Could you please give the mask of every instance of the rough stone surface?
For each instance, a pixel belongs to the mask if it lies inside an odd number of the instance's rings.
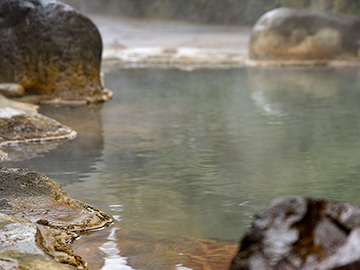
[[[249,45],[249,55],[251,59],[261,60],[286,59],[296,59],[300,60],[313,59],[317,59],[354,58],[358,56],[360,37],[360,33],[358,30],[360,27],[360,18],[350,15],[337,15],[285,8],[280,8],[271,11],[265,14],[257,21],[252,30]]]
[[[34,170],[18,168],[10,168],[0,167],[0,197],[2,201],[0,204],[0,212],[11,215],[24,217],[34,222],[54,228],[66,228],[71,231],[79,231],[95,229],[99,228],[112,221],[110,217],[95,207],[86,204],[71,198],[61,187],[52,180],[39,172]]]
[[[76,137],[76,132],[69,127],[65,126],[54,120],[37,113],[37,106],[9,100],[0,94],[0,146],[30,142],[42,142],[52,140],[68,139]],[[0,158],[5,157],[0,153]]]
[[[86,269],[85,263],[81,258],[74,253],[69,245],[70,241],[76,238],[78,232],[96,229],[100,228],[112,222],[110,216],[95,207],[73,199],[55,182],[39,172],[34,170],[17,168],[6,168],[0,165],[0,215],[4,214],[11,216],[15,219],[19,217],[29,220],[25,225],[26,230],[19,229],[13,238],[16,244],[21,244],[22,239],[34,238],[30,232],[36,233],[35,241],[42,251],[48,256],[58,262],[81,269]],[[7,245],[12,245],[12,239],[6,236],[2,237],[0,232],[0,247],[2,242]],[[18,258],[11,253],[6,256],[12,258]],[[29,251],[29,247],[24,247],[23,250]],[[3,226],[0,218],[0,230]]]
[[[309,269],[328,270],[343,269],[360,269],[360,208],[349,204],[322,200],[310,199],[299,197],[287,197],[273,201],[267,208],[260,211],[256,216],[252,226],[245,235],[241,242],[239,251],[232,263],[230,270],[280,270],[284,269],[291,270],[298,269],[302,270]]]
[[[1,57],[0,67],[2,71],[0,75],[0,82],[14,82],[22,85],[28,94],[41,94],[46,99],[51,100],[55,99],[62,100],[84,100],[88,102],[97,102],[108,100],[112,95],[111,91],[104,89],[100,77],[100,69],[102,49],[102,41],[99,33],[92,21],[69,6],[57,1],[27,0],[7,0],[0,7],[0,59]]]
[[[41,234],[36,225],[23,218],[17,217],[11,217],[0,213],[0,269],[10,270],[27,269],[50,269],[59,270],[72,269],[68,267],[52,260],[41,250],[37,244],[37,238],[39,238]]]

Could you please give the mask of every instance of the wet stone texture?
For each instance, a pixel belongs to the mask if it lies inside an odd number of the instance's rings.
[[[108,100],[112,95],[111,91],[104,89],[100,77],[100,69],[102,49],[102,43],[100,35],[95,25],[86,17],[69,6],[57,1],[27,0],[7,0],[0,7],[0,59],[1,57],[0,67],[2,71],[0,75],[0,82],[12,82],[20,84],[26,89],[27,94],[40,94],[44,100],[49,100],[58,102],[71,101],[98,102]]]
[[[24,251],[29,256],[31,261],[40,254],[46,254],[46,256],[66,265],[82,269],[86,268],[85,263],[80,257],[73,253],[69,243],[78,236],[79,232],[100,228],[113,221],[107,214],[92,206],[73,199],[58,185],[52,180],[39,172],[30,169],[10,168],[6,168],[2,166],[0,170],[0,242],[3,241],[9,249],[0,248],[0,252],[6,252],[0,255],[0,259],[4,256],[11,259],[9,263],[14,261],[18,261],[22,254],[16,255],[17,250],[14,246],[22,245],[21,251]],[[11,226],[20,228],[12,233],[13,236],[9,236],[4,226],[6,219],[21,220],[21,226],[17,224]],[[31,244],[23,246],[22,239],[24,239]]]
[[[36,225],[23,218],[17,217],[11,217],[0,213],[0,269],[12,270],[23,269],[51,269],[60,270],[71,269],[71,268],[54,261],[49,258],[38,246],[36,242],[38,237],[40,235]]]
[[[76,137],[76,132],[70,128],[52,119],[37,113],[37,106],[9,100],[0,94],[0,146],[2,147],[15,144],[33,142],[40,142],[64,139],[70,139]],[[6,157],[6,156],[0,154],[0,159]]]
[[[273,201],[267,208],[260,211],[256,216],[252,226],[245,235],[241,242],[239,251],[232,263],[230,270],[293,270],[298,269],[303,270],[307,269],[330,270],[360,269],[360,208],[356,206],[329,201],[303,198],[299,197],[287,197]]]
[[[360,37],[360,33],[358,30],[360,26],[360,17],[349,15],[337,15],[285,8],[279,8],[265,14],[257,21],[252,30],[249,46],[249,55],[251,59],[260,60],[281,60],[290,59],[294,60],[333,59],[357,59],[358,55]]]

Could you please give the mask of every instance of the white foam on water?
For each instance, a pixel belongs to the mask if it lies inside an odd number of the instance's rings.
[[[176,266],[176,270],[193,270],[193,269],[186,267],[185,267],[181,264],[176,264],[178,265],[174,265]]]

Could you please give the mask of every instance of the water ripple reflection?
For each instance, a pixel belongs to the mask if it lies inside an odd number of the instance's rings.
[[[171,269],[183,267],[194,269],[225,269],[230,261],[237,242],[250,222],[255,212],[277,197],[288,195],[314,196],[359,204],[360,154],[360,74],[358,68],[333,69],[329,68],[291,68],[255,68],[223,70],[198,70],[191,72],[175,70],[111,70],[105,73],[106,86],[114,91],[114,98],[109,102],[98,106],[79,108],[55,108],[43,107],[42,112],[77,130],[80,137],[49,150],[42,156],[3,164],[9,167],[28,167],[36,169],[53,178],[73,197],[96,206],[114,216],[122,225],[112,232],[117,240],[108,240],[112,227],[84,237],[73,244],[75,248],[94,269],[100,269],[114,261],[119,260],[135,269]]]
[[[110,233],[108,237],[106,238],[111,241],[109,241],[103,244],[98,248],[105,254],[104,259],[105,260],[104,265],[101,269],[102,270],[134,270],[133,268],[127,265],[127,258],[125,257],[121,257],[120,255],[120,251],[117,247],[115,232],[119,229],[115,227],[113,228],[112,228]]]

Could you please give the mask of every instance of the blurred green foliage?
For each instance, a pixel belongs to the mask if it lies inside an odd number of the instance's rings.
[[[280,7],[286,7],[301,8],[334,13],[344,13],[360,15],[360,0],[221,0],[170,0],[166,1],[162,0],[62,0],[67,3],[81,9],[86,12],[94,13],[95,12],[110,15],[119,15],[133,17],[139,17],[165,19],[183,20],[196,22],[209,23],[234,24],[252,24],[264,13],[272,9]]]

